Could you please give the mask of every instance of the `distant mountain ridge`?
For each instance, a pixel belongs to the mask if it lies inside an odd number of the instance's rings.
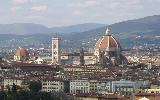
[[[95,44],[95,43],[98,39],[99,38],[105,34],[106,29],[107,25],[101,24],[91,23],[81,24],[65,27],[58,27],[48,28],[42,25],[36,24],[26,23],[22,24],[18,23],[18,25],[0,25],[0,46],[4,46],[5,45],[9,46],[18,45],[33,45],[38,46],[36,45],[45,43],[49,45],[51,44],[51,38],[57,33],[62,39],[62,41],[63,47],[68,48],[92,47],[93,48]],[[159,32],[160,26],[160,15],[156,15],[154,16],[150,16],[143,18],[132,20],[125,21],[117,23],[110,25],[112,29],[113,36],[115,36],[120,42],[123,48],[124,47],[131,47],[136,44],[144,45],[147,44],[151,44],[160,45],[160,40],[159,35],[160,37],[160,30]],[[14,35],[17,31],[18,35]],[[12,34],[12,36],[8,35],[6,34]]]
[[[29,34],[27,35],[37,34],[41,34],[56,33],[66,33],[79,32],[83,32],[89,30],[90,30],[104,26],[106,25],[102,24],[91,23],[79,24],[70,26],[60,27],[47,28],[49,27],[47,27],[39,24],[27,23],[16,23],[12,24],[0,24],[0,34],[10,34],[21,35],[25,35]]]
[[[51,31],[59,33],[72,33],[77,32],[75,33],[79,32],[83,32],[98,28],[105,26],[107,26],[105,24],[91,23],[87,23],[83,24],[80,24],[68,26],[62,27],[55,27],[51,28]]]
[[[11,34],[20,35],[29,34],[27,35],[42,33],[48,33],[49,32],[49,28],[46,27],[42,25],[29,23],[17,23],[13,24],[0,24],[0,34]]]

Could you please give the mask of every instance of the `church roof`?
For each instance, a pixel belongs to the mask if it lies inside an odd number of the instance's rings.
[[[24,56],[22,57],[28,57],[29,55],[28,51],[26,49],[19,47],[16,51],[15,56],[22,56],[20,57]]]
[[[101,49],[114,48],[120,48],[120,44],[119,43],[111,34],[111,30],[107,28],[106,33],[105,35],[98,40],[95,46],[96,49]]]

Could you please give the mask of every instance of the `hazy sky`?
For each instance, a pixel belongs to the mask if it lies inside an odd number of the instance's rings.
[[[143,17],[145,16],[156,15],[160,14],[160,0],[0,0],[0,24],[17,23],[36,23],[48,26],[63,26],[76,24],[85,23],[101,23],[110,24],[121,21],[131,19]]]

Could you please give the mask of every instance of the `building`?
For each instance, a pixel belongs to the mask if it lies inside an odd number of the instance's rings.
[[[17,61],[25,61],[29,59],[29,55],[28,51],[24,48],[19,47],[16,51],[16,52],[14,56],[14,60]]]
[[[81,50],[80,52],[74,53],[63,53],[61,56],[61,64],[65,65],[69,64],[68,65],[74,64],[75,65],[86,65],[95,64],[96,63],[95,56],[94,55],[89,53],[85,53],[83,54]]]
[[[97,80],[92,80],[88,81],[90,82],[90,92],[93,93],[91,92],[96,92],[97,90]]]
[[[62,69],[64,69],[64,72],[95,72],[106,73],[110,73],[111,72],[112,73],[111,76],[113,73],[107,69],[103,69],[98,67],[92,66],[66,66]]]
[[[46,79],[42,81],[42,91],[49,92],[64,92],[64,84],[63,80],[59,79],[53,79],[55,78],[51,79]]]
[[[160,94],[158,93],[137,93],[136,95],[135,93],[134,100],[160,100]]]
[[[13,85],[14,84],[19,87],[23,87],[24,80],[23,79],[15,78],[5,78],[3,81],[4,90],[5,88],[6,90],[9,86],[11,88]]]
[[[160,93],[160,89],[142,89],[138,92],[145,93]]]
[[[70,93],[74,94],[79,93],[89,93],[90,91],[90,85],[89,80],[85,79],[81,79],[77,80],[70,80]]]
[[[118,94],[108,93],[104,94],[94,93],[90,93],[86,94],[77,94],[74,96],[74,100],[131,100],[126,97]]]
[[[123,56],[121,52],[122,50],[120,44],[112,35],[112,33],[110,29],[108,28],[107,27],[106,34],[104,35],[96,42],[94,55],[96,56],[96,62],[103,66],[113,66],[118,65],[127,64],[127,59]]]
[[[61,60],[61,64],[68,64],[85,65],[98,64],[104,67],[108,66],[112,66],[126,64],[128,63],[127,59],[123,56],[121,52],[122,50],[119,42],[112,36],[111,31],[109,28],[106,30],[106,34],[104,35],[96,42],[95,49],[94,53],[84,53],[83,49],[82,48],[79,52],[73,53],[62,53],[60,56],[60,38],[56,38],[58,37],[52,39],[52,63],[55,63],[60,62],[60,58]]]
[[[129,81],[112,81],[111,86],[112,92],[116,92],[121,94],[122,95],[131,95],[135,92],[135,88],[136,84],[135,83],[137,82]]]
[[[61,64],[66,65],[72,65],[70,64],[80,65],[80,54],[78,53],[63,53],[61,56]]]
[[[34,62],[34,63],[39,64],[43,64],[44,63],[43,58],[42,60],[39,56]]]
[[[61,46],[60,42],[61,44],[61,39],[59,37],[55,37],[53,38],[52,39],[52,63],[55,64],[60,64],[61,62]]]
[[[111,82],[106,80],[99,80],[96,85],[97,89],[97,92],[100,93],[105,92],[109,92],[107,93],[111,92]]]

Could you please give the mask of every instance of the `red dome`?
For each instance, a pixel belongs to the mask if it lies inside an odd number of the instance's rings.
[[[95,49],[101,49],[114,48],[120,48],[120,45],[118,41],[111,35],[110,34],[110,30],[107,29],[106,33],[103,37],[98,40],[95,46]]]
[[[16,51],[15,56],[25,57],[29,57],[29,54],[27,50],[23,48],[18,48]]]

